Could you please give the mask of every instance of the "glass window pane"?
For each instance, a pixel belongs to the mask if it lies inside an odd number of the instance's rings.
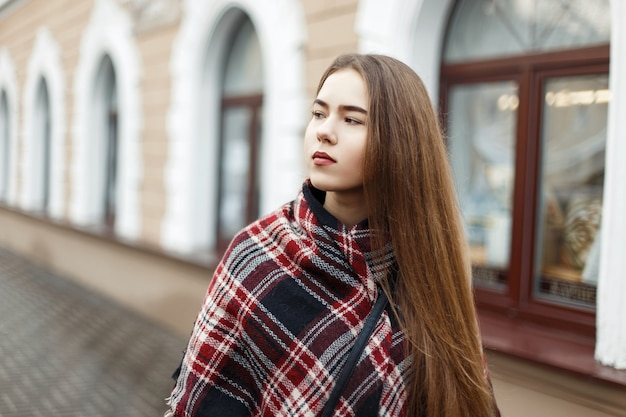
[[[103,144],[105,157],[104,174],[104,199],[103,203],[104,213],[104,222],[107,227],[113,228],[116,220],[117,193],[118,183],[118,161],[119,117],[117,99],[117,87],[115,70],[111,60],[107,55],[102,62],[101,73],[104,88],[100,89],[102,108],[102,120]]]
[[[226,66],[224,86],[224,97],[228,97],[257,94],[262,90],[263,79],[261,49],[256,32],[251,22],[248,18],[244,18],[242,23],[233,39],[233,43],[230,49]]]
[[[105,223],[110,226],[114,224],[116,215],[117,195],[117,167],[118,163],[117,159],[118,149],[118,128],[119,124],[117,108],[114,103],[107,103],[111,105],[108,107],[107,140],[107,156],[105,176]]]
[[[598,277],[600,233],[608,103],[610,99],[607,74],[589,76],[550,78],[544,84],[544,103],[541,138],[543,151],[541,171],[541,194],[539,208],[538,255],[538,278],[535,283],[536,295],[556,301],[591,307],[595,307],[595,289]]]
[[[610,15],[609,0],[589,1],[585,0],[460,0],[453,13],[443,59],[448,63],[471,60],[525,54],[535,52],[573,48],[608,43],[610,39]]]
[[[8,195],[10,156],[11,149],[10,138],[10,125],[8,101],[5,91],[0,91],[0,201],[6,201]]]
[[[456,86],[451,89],[450,98],[448,131],[450,155],[461,207],[466,224],[471,251],[471,256],[475,271],[474,277],[478,284],[503,287],[505,282],[504,273],[509,268],[512,210],[512,195],[514,180],[514,158],[517,111],[519,104],[517,83],[508,81],[503,82]]]
[[[48,208],[50,197],[50,189],[51,143],[51,115],[49,94],[47,85],[44,79],[41,79],[37,90],[35,122],[35,141],[36,145],[34,146],[35,158],[35,165],[41,167],[37,175],[34,180],[34,185],[37,192],[38,204],[38,208],[45,212]]]
[[[218,244],[223,244],[229,240],[257,214],[258,191],[253,173],[256,169],[256,149],[261,135],[255,130],[260,129],[261,122],[258,118],[261,107],[263,78],[261,48],[253,25],[247,15],[241,14],[232,34],[226,55],[223,77],[222,106],[221,161],[218,203]]]
[[[225,109],[223,115],[224,120],[223,133],[223,145],[221,164],[221,193],[219,197],[219,222],[221,235],[225,237],[232,237],[248,223],[247,211],[250,170],[250,142],[249,135],[252,112],[249,107],[231,107]]]

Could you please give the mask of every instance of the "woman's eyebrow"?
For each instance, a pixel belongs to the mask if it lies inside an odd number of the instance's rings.
[[[352,111],[359,112],[365,114],[367,114],[367,110],[361,107],[352,105],[341,105],[340,108],[346,111]]]
[[[359,106],[351,105],[340,105],[339,108],[343,111],[354,111],[359,112],[365,114],[367,114],[367,110]],[[315,98],[314,103],[319,105],[325,108],[329,107],[327,103],[320,99]]]
[[[328,104],[322,100],[317,98],[314,100],[314,104],[317,104],[323,107],[327,108],[328,106]]]

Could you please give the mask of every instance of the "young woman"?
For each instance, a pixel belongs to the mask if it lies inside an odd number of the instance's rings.
[[[168,416],[320,416],[351,349],[377,299],[385,295],[391,301],[379,319],[333,412],[339,416],[376,416],[473,417],[498,415],[483,359],[471,289],[470,264],[443,139],[432,104],[419,77],[405,64],[387,56],[350,54],[338,57],[321,78],[305,137],[305,155],[309,176],[295,200],[244,229],[233,241],[216,270],[191,337],[169,403]]]

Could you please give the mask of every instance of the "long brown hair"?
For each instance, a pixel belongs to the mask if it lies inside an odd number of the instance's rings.
[[[364,159],[364,186],[370,228],[378,232],[372,234],[372,246],[379,249],[391,238],[399,270],[395,276],[392,291],[389,280],[383,284],[408,339],[407,350],[413,361],[406,384],[409,416],[431,416],[478,417],[495,415],[495,403],[484,366],[471,285],[471,271],[467,246],[443,136],[436,113],[421,79],[411,68],[394,58],[378,55],[347,54],[337,58],[320,79],[318,91],[328,76],[341,69],[352,68],[361,74],[367,86],[369,100],[368,119],[368,138]]]

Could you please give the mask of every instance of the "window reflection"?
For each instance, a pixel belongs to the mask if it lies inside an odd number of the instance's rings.
[[[595,287],[598,277],[600,245],[600,230],[606,137],[606,125],[608,105],[610,98],[607,75],[556,78],[548,79],[544,84],[544,105],[542,125],[542,141],[543,151],[542,164],[539,236],[540,260],[538,267],[540,279],[536,280],[536,293],[540,296],[593,307],[595,303]]]
[[[250,149],[248,136],[251,119],[250,109],[243,107],[234,107],[224,112],[224,135],[226,139],[223,144],[222,158],[221,162],[222,188],[219,204],[220,223],[223,233],[228,236],[234,236],[239,230],[245,226],[248,219],[247,213],[248,185],[250,173]]]
[[[610,15],[606,12],[609,8],[609,0],[559,0],[459,0],[454,12],[444,59],[448,62],[454,62],[522,54],[607,43],[610,38]]]
[[[472,262],[475,268],[475,279],[481,284],[501,286],[504,282],[503,272],[509,268],[512,210],[512,195],[514,176],[514,151],[517,111],[519,104],[516,84],[512,82],[500,82],[453,87],[450,94],[449,121],[448,131],[450,155],[462,210],[466,224],[471,251]]]

